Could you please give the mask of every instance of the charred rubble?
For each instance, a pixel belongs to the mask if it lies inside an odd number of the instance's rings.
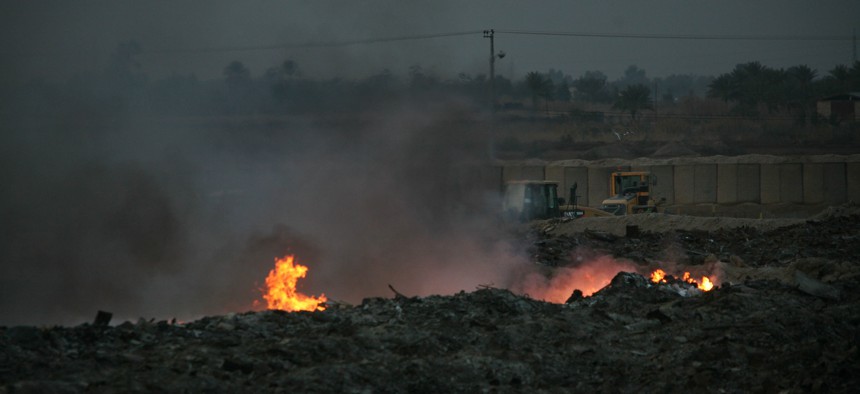
[[[447,296],[412,297],[396,292],[391,298],[369,298],[357,305],[329,303],[325,311],[288,313],[280,311],[251,312],[209,317],[186,323],[146,320],[111,325],[109,314],[99,313],[94,322],[72,327],[0,327],[0,392],[335,392],[692,392],[855,392],[860,379],[860,271],[858,267],[857,216],[808,223],[763,233],[750,229],[702,232],[643,233],[637,238],[584,235],[564,238],[543,237],[535,250],[549,257],[560,244],[601,248],[622,257],[637,249],[643,255],[629,257],[639,262],[660,258],[662,241],[669,237],[680,245],[694,265],[700,255],[713,255],[748,267],[789,266],[797,256],[843,262],[842,273],[794,268],[794,282],[752,275],[691,296],[679,293],[670,283],[657,284],[635,273],[619,273],[609,285],[590,296],[572,296],[567,304],[553,304],[489,287]]]
[[[765,231],[750,227],[730,228],[719,228],[711,231],[701,230],[675,230],[664,232],[639,231],[633,238],[600,231],[587,231],[574,235],[554,235],[538,227],[530,234],[532,245],[529,251],[534,261],[551,266],[564,266],[570,263],[570,255],[577,247],[631,260],[642,265],[669,260],[686,265],[699,265],[711,260],[727,261],[739,260],[750,266],[776,266],[785,265],[799,258],[849,259],[860,255],[860,215],[832,217],[825,220],[810,220],[802,223]]]
[[[142,320],[111,326],[88,324],[72,327],[10,327],[0,330],[0,375],[4,392],[232,392],[255,391],[337,392],[379,391],[384,392],[578,391],[817,392],[853,392],[860,372],[858,280],[838,284],[847,296],[835,301],[815,297],[775,281],[754,281],[740,285],[725,286],[697,297],[683,297],[635,274],[622,273],[604,290],[569,304],[549,304],[492,287],[450,296],[371,298],[356,306],[332,306],[323,312],[256,312],[209,317],[185,324]]]

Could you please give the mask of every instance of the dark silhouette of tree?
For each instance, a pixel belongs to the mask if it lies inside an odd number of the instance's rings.
[[[526,77],[526,85],[531,95],[532,105],[533,110],[537,108],[537,102],[539,97],[543,97],[546,101],[551,97],[552,87],[552,82],[538,72],[529,72]]]
[[[817,76],[816,71],[805,65],[797,65],[789,68],[785,70],[784,93],[785,106],[794,113],[799,123],[805,123],[810,115],[815,112],[814,87],[814,81]]]
[[[571,100],[572,96],[570,92],[570,87],[567,81],[562,80],[555,88],[554,96],[555,100],[564,102],[568,102]]]
[[[635,65],[630,65],[625,71],[623,77],[618,80],[614,83],[618,89],[622,89],[628,86],[635,85],[639,84],[647,86],[650,84],[650,80],[648,78],[644,69],[642,69]]]
[[[769,112],[785,105],[785,87],[786,73],[782,70],[775,70],[762,65],[758,61],[737,65],[733,71],[719,76],[710,84],[708,96],[722,99],[727,102],[732,102],[736,105],[731,110],[738,114],[748,116],[759,116],[759,106],[766,105]]]
[[[587,71],[584,75],[573,81],[573,86],[576,90],[574,96],[576,99],[594,103],[606,101],[608,97],[606,90],[606,83],[607,79],[606,75],[599,71]]]
[[[223,72],[223,74],[228,85],[231,86],[245,83],[250,80],[250,71],[245,67],[243,63],[239,61],[233,61],[226,66]]]
[[[839,65],[830,70],[828,75],[824,80],[824,89],[827,95],[831,95],[843,93],[860,91],[860,61],[853,64],[850,68],[845,65]]]
[[[735,82],[730,74],[723,74],[713,80],[709,85],[709,89],[706,95],[711,98],[718,98],[727,103],[731,100],[737,99],[739,92],[739,88],[735,86]]]
[[[285,77],[297,77],[301,75],[298,66],[296,62],[288,59],[282,63],[280,69],[282,73]]]
[[[271,92],[272,98],[277,102],[283,104],[291,101],[291,95],[296,96],[296,91],[297,80],[301,75],[299,67],[295,61],[288,59],[276,67],[269,68],[264,75],[264,80]]]
[[[646,85],[638,84],[626,87],[620,92],[618,98],[613,105],[613,109],[618,109],[630,113],[632,119],[635,121],[641,110],[649,109],[653,109],[650,98],[650,90]]]
[[[763,104],[767,106],[768,111],[774,111],[782,102],[782,85],[785,78],[785,71],[772,69],[756,62],[737,65],[730,75],[738,89],[736,112],[743,115],[754,116],[759,116],[759,106]]]
[[[850,70],[849,71],[849,90],[855,92],[860,91],[860,61],[855,61]]]
[[[654,78],[651,82],[656,85],[660,92],[669,92],[672,96],[673,100],[679,97],[688,96],[706,95],[709,85],[713,80],[713,78],[693,75],[679,74],[673,74],[663,78]]]
[[[437,77],[424,71],[420,65],[414,65],[409,67],[410,87],[413,91],[417,91],[426,92],[438,86],[439,82]]]
[[[226,110],[233,113],[245,112],[250,109],[255,104],[251,102],[252,90],[252,83],[249,70],[241,61],[233,61],[225,67],[223,73],[227,89],[226,103],[227,107]]]

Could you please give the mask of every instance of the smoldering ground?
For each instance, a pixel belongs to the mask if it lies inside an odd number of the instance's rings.
[[[448,100],[434,105],[397,105],[355,116],[327,118],[318,117],[248,118],[196,121],[122,113],[84,118],[60,114],[38,120],[7,118],[3,127],[2,274],[0,278],[0,324],[77,323],[91,319],[97,309],[110,310],[120,318],[155,317],[188,319],[208,314],[247,310],[260,296],[259,289],[275,258],[291,252],[311,270],[299,289],[310,294],[324,293],[331,299],[357,302],[363,297],[389,295],[388,283],[410,295],[423,295],[470,290],[483,283],[506,287],[511,267],[523,261],[518,246],[508,240],[495,223],[496,190],[482,171],[486,164],[487,131],[480,123],[482,114],[463,102]]]

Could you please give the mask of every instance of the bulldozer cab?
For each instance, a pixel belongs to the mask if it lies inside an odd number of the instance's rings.
[[[646,172],[613,172],[611,176],[610,195],[614,196],[625,195],[636,195],[638,205],[645,205],[650,197],[650,173]]]
[[[557,193],[558,183],[550,181],[512,181],[505,184],[503,200],[503,211],[507,219],[525,221],[540,219],[548,219],[560,216],[559,203]]]
[[[614,215],[624,215],[645,212],[651,212],[656,211],[656,206],[655,202],[651,197],[651,187],[654,181],[649,172],[612,172],[610,182],[610,197],[603,202],[601,209]]]

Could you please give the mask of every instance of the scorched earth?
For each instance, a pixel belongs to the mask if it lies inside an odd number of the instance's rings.
[[[675,239],[683,265],[719,264],[723,274],[721,285],[707,292],[687,292],[677,283],[657,283],[637,273],[619,273],[608,286],[590,296],[570,298],[569,303],[546,303],[502,289],[484,288],[448,296],[369,298],[357,306],[329,303],[324,311],[306,312],[263,311],[208,317],[184,324],[143,320],[112,325],[85,324],[74,327],[0,327],[0,392],[452,392],[855,392],[860,379],[860,261],[860,215],[853,206],[841,214],[826,215],[766,231],[748,227],[703,230],[645,229],[639,239],[629,239],[616,235],[564,229],[569,223],[543,223],[534,234],[534,255],[551,263],[555,257],[583,248],[595,248],[644,266],[664,258],[659,247],[633,247],[637,244],[656,245]]]

